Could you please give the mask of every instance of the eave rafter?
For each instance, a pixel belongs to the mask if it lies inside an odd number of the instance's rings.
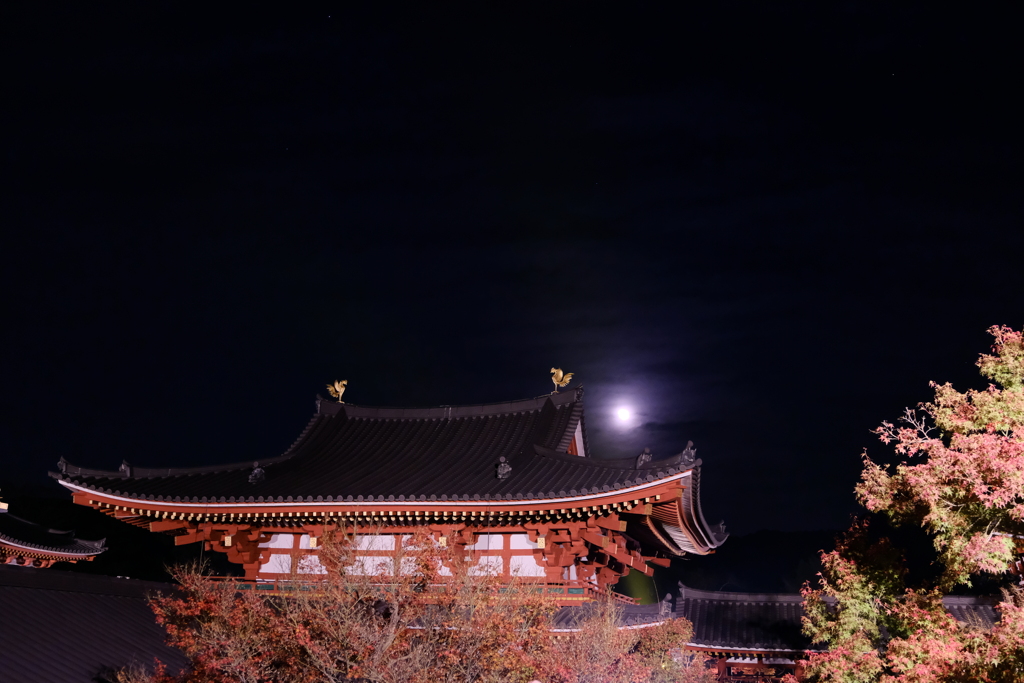
[[[555,523],[579,521],[630,512],[638,507],[645,508],[643,499],[610,504],[541,510],[451,510],[427,509],[333,510],[319,509],[227,511],[212,508],[200,510],[169,510],[142,506],[142,500],[132,505],[107,500],[101,495],[82,497],[84,505],[95,508],[116,519],[147,529],[153,521],[199,522],[260,524],[285,528],[289,528],[315,521],[347,522],[368,525],[414,525],[448,523],[469,523],[490,527],[514,527],[529,523]]]
[[[311,505],[307,503],[284,504],[228,505],[211,504],[185,505],[125,498],[65,484],[74,491],[75,502],[95,508],[117,519],[148,530],[177,536],[176,543],[217,541],[210,534],[234,529],[260,529],[263,533],[298,532],[311,525],[347,528],[405,529],[412,526],[460,525],[481,531],[526,530],[534,542],[542,529],[541,537],[551,533],[550,547],[567,556],[554,558],[554,550],[544,555],[546,562],[562,565],[571,556],[587,555],[585,564],[612,569],[617,573],[633,568],[648,574],[653,571],[648,563],[666,565],[670,552],[645,556],[624,535],[627,519],[645,519],[664,504],[674,506],[684,485],[678,476],[670,480],[657,482],[627,494],[595,496],[561,507],[562,502],[550,507],[539,505],[543,501],[526,501],[526,505],[510,502],[497,505],[490,501],[471,504],[409,502],[399,503]],[[664,550],[671,551],[673,546],[665,544]],[[571,550],[562,550],[567,542]]]
[[[6,559],[21,557],[48,560],[52,562],[65,562],[92,561],[99,553],[91,554],[61,553],[62,552],[20,547],[8,544],[0,540],[0,564],[4,564]]]
[[[220,523],[263,522],[286,526],[300,525],[309,520],[347,520],[378,524],[395,523],[402,525],[436,523],[449,521],[468,522],[490,526],[516,526],[531,522],[577,521],[614,514],[636,513],[649,514],[651,504],[678,497],[681,476],[624,493],[581,497],[571,501],[479,501],[468,503],[434,501],[382,502],[356,504],[346,503],[265,503],[243,504],[201,503],[185,504],[146,500],[114,495],[63,482],[65,486],[73,490],[76,503],[96,508],[120,520],[145,527],[153,520],[211,521]]]
[[[317,538],[330,530],[342,529],[347,533],[403,534],[413,527],[427,527],[438,536],[450,536],[449,541],[470,546],[478,533],[526,533],[538,547],[534,558],[552,581],[560,580],[567,567],[574,567],[579,579],[608,587],[632,569],[652,576],[655,566],[668,566],[672,557],[713,552],[701,530],[707,524],[693,514],[696,492],[690,487],[695,470],[687,470],[621,490],[534,500],[425,500],[325,501],[298,500],[294,502],[177,501],[155,500],[91,488],[76,481],[60,480],[73,494],[76,503],[93,507],[117,519],[151,531],[175,536],[175,544],[203,542],[208,550],[226,553],[230,561],[244,565],[247,576],[256,576],[272,552],[258,547],[274,534],[306,534]]]

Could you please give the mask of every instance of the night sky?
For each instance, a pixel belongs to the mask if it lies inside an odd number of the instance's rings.
[[[731,531],[841,529],[856,509],[852,494],[863,448],[879,458],[887,453],[868,430],[929,396],[929,379],[979,387],[974,361],[989,346],[988,325],[1024,325],[1020,38],[1017,18],[959,6],[834,3],[714,3],[682,10],[596,3],[389,6],[372,10],[277,8],[271,13],[170,3],[64,8],[32,2],[4,9],[0,212],[3,352],[0,356],[0,485],[5,493],[58,489],[45,475],[62,455],[77,465],[115,469],[120,464],[183,466],[260,459],[280,454],[299,435],[327,381],[349,379],[346,401],[366,405],[413,406],[503,401],[548,393],[552,365],[572,372],[585,385],[590,446],[597,457],[677,453],[692,439],[704,463],[703,498],[710,522],[724,518]],[[629,423],[615,417],[622,406],[634,411]]]

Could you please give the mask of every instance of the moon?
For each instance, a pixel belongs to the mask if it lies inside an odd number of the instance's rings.
[[[632,411],[628,408],[623,407],[616,410],[616,415],[619,420],[624,421],[628,421],[632,416]]]

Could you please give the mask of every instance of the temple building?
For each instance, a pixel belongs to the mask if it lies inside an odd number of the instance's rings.
[[[289,578],[293,572],[323,572],[316,557],[322,536],[333,529],[357,534],[359,553],[377,567],[399,548],[402,537],[415,528],[427,528],[440,543],[462,545],[469,559],[490,571],[547,584],[554,597],[569,605],[606,591],[631,569],[652,575],[654,565],[667,566],[673,558],[711,553],[727,539],[723,524],[707,524],[700,507],[700,461],[691,445],[671,458],[655,459],[647,452],[626,460],[594,459],[588,447],[582,388],[508,403],[415,409],[365,407],[317,398],[316,411],[294,444],[281,456],[232,464],[187,468],[140,468],[124,462],[118,471],[91,470],[62,461],[52,476],[72,492],[75,503],[92,507],[125,522],[175,537],[176,544],[202,543],[240,565],[247,579],[265,582]]]
[[[73,493],[74,501],[136,526],[173,536],[177,544],[201,543],[240,565],[239,589],[288,590],[297,573],[323,573],[317,554],[325,534],[338,530],[355,535],[358,558],[348,572],[395,570],[401,541],[416,529],[426,529],[440,544],[462,547],[461,557],[487,571],[544,584],[546,594],[561,605],[553,630],[571,630],[580,611],[595,608],[596,595],[620,599],[622,628],[644,628],[674,618],[688,618],[695,631],[682,656],[710,657],[719,681],[779,683],[786,674],[802,675],[799,662],[818,648],[801,632],[802,598],[799,594],[759,594],[696,590],[679,584],[661,603],[640,605],[609,590],[630,568],[650,576],[654,565],[666,566],[676,557],[710,554],[727,539],[723,524],[708,525],[700,506],[700,463],[691,444],[674,456],[659,460],[647,451],[620,461],[594,458],[588,445],[582,388],[508,403],[419,409],[363,407],[317,397],[315,413],[292,446],[279,457],[221,465],[187,468],[140,468],[124,462],[117,471],[90,470],[61,460],[52,476]],[[94,630],[92,618],[76,616],[88,603],[112,623],[146,622],[146,637],[129,648],[89,648],[73,654],[56,642],[44,654],[10,647],[0,660],[14,671],[53,670],[53,680],[85,680],[82,673],[144,657],[161,646],[159,630],[143,610],[142,583],[68,576],[26,583],[28,572],[0,571],[0,611],[10,610],[28,623],[45,622],[56,603],[68,612],[69,638],[86,643]],[[30,538],[28,523],[0,513],[0,554],[15,537],[24,557],[46,562],[49,556],[23,554],[57,550],[57,539],[92,556],[102,551],[102,542],[75,541],[73,535],[45,530]],[[957,620],[990,627],[999,618],[992,598],[946,597],[945,606]],[[164,652],[173,668],[185,665],[182,655]],[[335,383],[338,400],[344,383]]]
[[[74,532],[50,529],[11,514],[7,503],[0,502],[0,565],[34,568],[47,568],[58,562],[77,562],[81,560],[90,561],[106,549],[104,540],[90,541],[76,538]]]

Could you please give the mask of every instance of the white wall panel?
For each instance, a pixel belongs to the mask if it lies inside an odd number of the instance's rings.
[[[269,541],[259,544],[259,548],[293,548],[294,538],[294,534],[273,534]]]
[[[510,572],[513,576],[528,577],[544,577],[546,574],[544,567],[538,564],[531,554],[526,556],[512,556],[510,559]]]
[[[503,549],[503,534],[480,534],[477,538],[477,542],[472,545],[467,545],[466,550],[498,550]]]
[[[260,573],[268,573],[289,574],[291,570],[291,556],[286,554],[272,554],[268,562],[261,564]]]
[[[509,535],[510,545],[510,549],[515,550],[533,550],[537,548],[537,544],[529,540],[529,535],[525,534],[513,534]]]
[[[300,574],[326,574],[327,572],[326,568],[320,563],[319,558],[315,555],[308,555],[303,557],[299,560],[297,572]]]
[[[345,569],[346,572],[353,575],[393,575],[394,571],[394,560],[390,557],[366,556],[357,556],[354,563]]]
[[[377,536],[361,536],[357,537],[355,546],[357,550],[385,551],[395,549],[395,537],[392,535],[379,535]]]
[[[497,575],[501,573],[503,565],[502,557],[498,556],[484,556],[479,558],[477,564],[469,568],[469,574],[478,576],[485,575]]]

